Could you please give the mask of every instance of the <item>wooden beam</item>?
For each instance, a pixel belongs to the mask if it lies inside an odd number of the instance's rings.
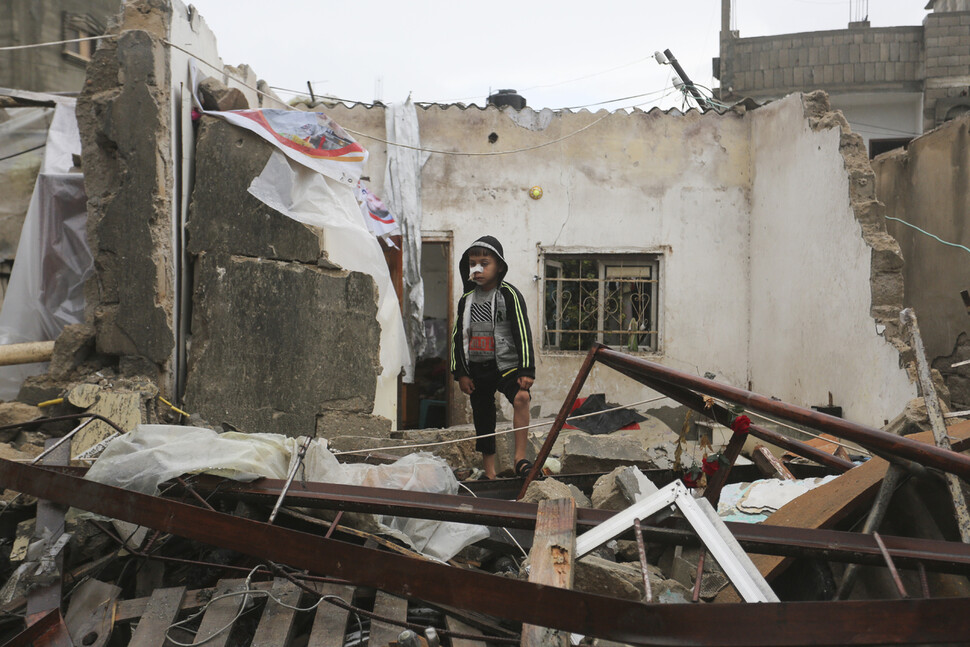
[[[568,589],[572,588],[574,576],[574,562],[576,539],[576,513],[575,500],[571,498],[541,501],[538,506],[535,536],[530,554],[530,567],[529,582]],[[522,629],[521,643],[522,647],[569,647],[568,633],[537,626],[525,624]]]

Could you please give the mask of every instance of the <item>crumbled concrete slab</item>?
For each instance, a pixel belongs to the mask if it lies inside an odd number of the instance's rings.
[[[618,563],[592,555],[586,555],[575,563],[574,589],[590,593],[594,593],[638,601],[645,600],[645,591],[640,563]],[[647,569],[654,601],[662,603],[679,603],[690,602],[692,592],[679,583],[666,577],[663,571],[656,566],[648,564]]]
[[[617,468],[599,478],[594,485],[591,500],[594,507],[599,509],[622,510],[658,490],[656,486],[634,466],[626,466]]]
[[[303,224],[279,213],[248,193],[248,186],[262,171],[274,148],[255,134],[214,117],[202,116],[197,136],[195,180],[191,198],[187,228],[189,235],[188,251],[196,255],[206,252],[215,252],[260,258],[316,264],[325,254],[323,250],[323,230]]]
[[[28,422],[36,419],[42,417],[43,414],[40,408],[19,402],[7,402],[5,403],[0,403],[0,426],[4,426],[18,424]],[[16,430],[0,431],[0,443],[10,442],[20,432]]]
[[[65,327],[56,339],[48,373],[55,379],[69,379],[73,372],[95,353],[95,341],[97,332],[94,326],[89,324],[72,324]]]
[[[530,503],[539,503],[540,501],[573,498],[573,493],[569,486],[561,482],[551,478],[537,480],[530,483],[524,496],[520,501]]]
[[[238,88],[230,88],[217,79],[208,77],[199,82],[198,88],[199,96],[204,110],[223,111],[250,109],[249,104],[244,94]]]
[[[563,473],[601,472],[613,469],[619,465],[635,465],[643,469],[656,468],[655,462],[650,455],[637,440],[612,435],[592,436],[585,434],[578,434],[568,438],[564,445],[564,453],[561,459]]]
[[[316,435],[319,415],[337,410],[368,415],[372,412],[379,364],[380,327],[377,318],[376,286],[370,276],[356,272],[327,270],[311,265],[205,253],[196,262],[191,351],[185,400],[188,410],[215,424],[227,423],[242,431],[278,433],[291,436]]]
[[[381,416],[374,416],[359,412],[351,412],[339,410],[328,410],[317,413],[316,436],[329,438],[338,435],[356,435],[377,438],[389,438],[391,431],[391,421]]]

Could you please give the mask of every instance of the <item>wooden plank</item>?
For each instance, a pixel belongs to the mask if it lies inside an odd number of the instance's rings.
[[[785,505],[766,519],[762,524],[798,528],[830,528],[867,505],[875,497],[888,468],[886,460],[874,457],[865,463],[846,472],[837,478],[802,495]],[[790,558],[767,555],[752,555],[752,561],[766,579],[770,580],[782,572],[790,562]],[[970,422],[963,422],[948,428],[948,433],[955,441],[970,438]],[[732,586],[718,593],[715,602],[741,602],[740,598]],[[925,443],[934,443],[934,437],[931,431],[909,435],[908,438]]]
[[[231,625],[238,613],[243,602],[244,596],[233,596],[217,599],[224,595],[244,590],[245,586],[245,578],[220,580],[212,591],[211,599],[215,600],[207,607],[193,644],[205,643],[209,647],[222,647],[227,644],[231,631]]]
[[[342,647],[346,633],[349,611],[324,601],[317,606],[309,639],[306,647]],[[321,584],[314,587],[321,595],[338,597],[348,603],[352,603],[354,587],[350,586],[334,584]]]
[[[572,588],[574,576],[574,559],[576,543],[576,515],[575,500],[571,498],[541,501],[538,506],[534,539],[529,558],[530,562],[529,582],[568,589]],[[569,633],[527,624],[522,627],[521,643],[522,647],[569,647]]]
[[[267,601],[251,644],[254,647],[278,647],[288,644],[292,636],[296,614],[296,609],[290,608],[299,606],[302,590],[295,584],[283,578],[277,578],[274,582],[271,596]]]
[[[394,596],[382,591],[377,591],[375,600],[374,609],[375,614],[403,622],[407,620],[407,599]],[[398,625],[394,625],[378,620],[372,620],[371,625],[369,647],[384,647],[395,641],[404,628]]]
[[[143,597],[129,600],[119,601],[115,609],[115,622],[130,620],[139,617],[146,611],[150,597]],[[218,594],[216,592],[223,581],[215,587],[187,591],[181,605],[181,610],[198,609]],[[259,590],[268,590],[272,588],[272,582],[255,582],[251,584],[251,588]],[[241,580],[223,580],[227,582],[245,582]]]
[[[460,620],[449,615],[446,618],[447,629],[452,632],[475,635],[479,636],[483,635],[481,631],[464,623]],[[485,643],[481,641],[461,638],[451,637],[451,647],[482,647]]]
[[[795,480],[795,478],[784,464],[764,446],[759,444],[752,451],[751,458],[760,471],[768,478],[777,478],[785,480]]]
[[[174,588],[157,589],[152,595],[145,613],[141,617],[128,647],[162,647],[166,642],[166,633],[178,615],[181,603],[187,587],[172,587]]]

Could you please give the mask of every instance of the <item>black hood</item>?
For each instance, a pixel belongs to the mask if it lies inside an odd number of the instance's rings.
[[[467,292],[474,289],[476,286],[475,282],[469,279],[469,262],[468,258],[470,250],[476,247],[483,247],[490,250],[498,257],[502,264],[502,267],[499,272],[499,284],[503,281],[508,271],[508,265],[504,257],[504,252],[501,244],[494,236],[481,236],[464,251],[459,263],[459,274],[463,282],[464,287],[463,292]]]

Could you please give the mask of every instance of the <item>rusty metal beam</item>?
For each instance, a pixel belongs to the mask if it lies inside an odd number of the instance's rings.
[[[883,451],[911,460],[925,466],[939,469],[970,481],[970,456],[965,455],[812,410],[779,401],[739,388],[698,377],[598,345],[596,349],[596,361],[618,370],[622,369],[670,384],[739,404],[759,412],[829,433],[839,438],[855,442],[865,447]]]
[[[906,644],[944,642],[970,634],[969,598],[874,601],[804,602],[753,604],[651,605],[535,584],[385,553],[316,536],[87,481],[36,467],[0,460],[0,486],[264,559],[378,588],[390,593],[474,610],[491,615],[636,645],[715,644],[723,646],[769,646]]]
[[[709,406],[702,397],[689,389],[670,384],[643,374],[631,368],[623,367],[613,367],[619,372],[711,419],[729,428],[735,416],[724,407],[716,403]],[[750,434],[760,439],[778,446],[797,455],[804,457],[841,472],[845,472],[855,466],[852,462],[832,455],[805,443],[752,423],[749,429]],[[725,480],[730,472],[724,474]]]
[[[491,499],[366,487],[307,482],[297,484],[289,490],[286,501],[295,506],[480,524],[530,530],[535,528],[537,504]],[[878,547],[871,537],[843,531],[792,528],[728,522],[727,526],[747,552],[788,556],[822,558],[835,561],[880,565],[883,561]],[[927,568],[934,571],[970,574],[970,547],[956,542],[886,536],[885,540],[894,559],[902,565],[915,567],[917,563],[925,561]],[[211,476],[197,476],[192,478],[195,489],[203,493],[248,500],[273,505],[284,484],[283,480],[260,479],[252,483],[238,483]],[[697,542],[696,535],[690,531],[644,525],[642,529],[646,540],[656,543],[693,545]],[[577,527],[586,531],[615,515],[614,511],[577,507]]]

